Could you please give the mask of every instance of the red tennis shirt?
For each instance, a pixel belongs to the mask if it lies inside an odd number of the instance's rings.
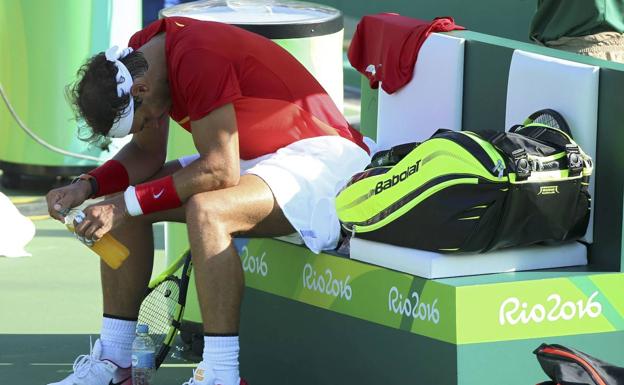
[[[464,27],[456,25],[452,17],[438,17],[430,21],[421,20],[403,16],[393,13],[381,13],[363,17],[359,22],[348,51],[348,57],[353,67],[369,78],[371,88],[378,88],[380,80],[382,89],[390,94],[396,92],[412,79],[414,67],[420,50],[425,41],[431,33],[465,29]]]
[[[172,105],[169,116],[190,132],[190,122],[202,118],[215,109],[228,103],[233,103],[236,113],[241,159],[252,159],[269,153],[301,139],[329,135],[338,135],[352,141],[367,151],[361,134],[351,127],[318,81],[288,52],[270,40],[237,27],[222,23],[197,20],[183,17],[171,17],[155,21],[131,37],[128,46],[138,49],[157,34],[165,32],[165,50]]]

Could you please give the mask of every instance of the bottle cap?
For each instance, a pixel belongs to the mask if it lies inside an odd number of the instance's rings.
[[[78,224],[80,223],[84,220],[85,216],[84,212],[80,210],[76,209],[70,209],[65,216],[64,220],[64,224],[67,225],[73,225],[74,220]]]
[[[149,332],[149,328],[147,324],[138,324],[137,327],[137,333],[143,333],[147,334]]]

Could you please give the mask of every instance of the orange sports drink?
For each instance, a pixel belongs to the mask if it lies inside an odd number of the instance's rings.
[[[80,241],[100,256],[101,259],[109,266],[113,269],[118,269],[129,255],[129,251],[127,247],[120,242],[111,235],[107,233],[101,239],[96,242],[92,242]],[[74,222],[79,223],[83,220],[84,216],[83,212],[79,210],[71,210],[69,214],[65,217],[65,226],[74,234]]]

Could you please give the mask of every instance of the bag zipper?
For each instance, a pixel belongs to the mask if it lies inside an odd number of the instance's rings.
[[[503,177],[505,172],[505,165],[502,159],[498,159],[496,164],[494,168],[492,170],[493,173],[498,173],[498,175],[497,175],[499,179]]]
[[[450,131],[446,131],[439,133],[431,138],[441,138],[449,140],[456,143],[467,150],[469,152],[493,175],[499,178],[507,174],[504,162],[495,162],[487,152],[470,134],[459,131],[460,132]]]
[[[606,382],[598,373],[587,361],[580,357],[574,354],[567,351],[550,347],[546,347],[541,350],[541,353],[564,357],[570,359],[575,362],[580,364],[590,375],[595,382],[599,385],[608,385]]]

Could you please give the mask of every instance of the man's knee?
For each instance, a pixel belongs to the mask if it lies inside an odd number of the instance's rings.
[[[192,196],[188,199],[185,205],[185,214],[188,228],[197,228],[203,231],[210,231],[213,235],[220,234],[226,234],[230,232],[223,207],[223,203],[215,199],[211,199],[210,194],[200,193]]]

